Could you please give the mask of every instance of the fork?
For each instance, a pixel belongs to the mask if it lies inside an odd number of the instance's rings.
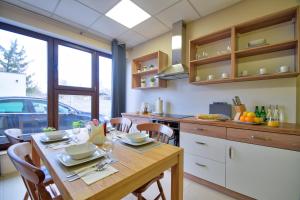
[[[102,164],[101,164],[98,166],[97,167],[95,170],[89,171],[80,176],[77,174],[79,176],[73,177],[75,178],[68,179],[68,182],[72,182],[80,178],[88,175],[98,171],[102,171],[105,170],[106,166],[111,162],[107,162]]]
[[[73,140],[70,140],[66,141],[57,143],[53,143],[53,144],[46,145],[46,148],[53,148],[53,147],[65,144],[70,144],[72,141]]]

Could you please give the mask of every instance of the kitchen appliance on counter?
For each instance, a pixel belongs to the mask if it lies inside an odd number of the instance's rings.
[[[170,127],[174,132],[174,134],[172,138],[171,137],[169,143],[175,145],[175,146],[179,146],[180,143],[179,138],[180,128],[180,124],[176,119],[180,119],[192,117],[192,115],[188,115],[174,114],[163,114],[157,115],[151,115],[153,116],[152,121],[154,123],[158,123],[166,125]],[[162,117],[170,118],[174,118],[175,120],[173,120],[155,119],[155,116]]]

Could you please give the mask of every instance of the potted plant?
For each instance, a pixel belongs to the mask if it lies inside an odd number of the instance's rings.
[[[147,66],[144,66],[142,67],[143,71],[147,71]]]
[[[154,67],[154,65],[152,63],[150,66],[149,64],[149,69],[153,69]]]
[[[150,80],[150,86],[153,87],[155,86],[155,81],[157,80],[153,77],[151,77]]]
[[[146,80],[145,79],[141,79],[141,85],[142,89],[144,87],[146,87]]]

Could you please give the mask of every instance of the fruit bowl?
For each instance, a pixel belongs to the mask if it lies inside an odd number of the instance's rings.
[[[233,122],[234,122],[242,124],[256,125],[260,125],[264,123],[262,122],[245,122],[237,120],[233,120]]]

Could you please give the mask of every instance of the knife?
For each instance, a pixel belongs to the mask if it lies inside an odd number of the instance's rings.
[[[235,96],[235,100],[237,104],[237,105],[241,105],[241,101],[239,97],[237,96]]]

